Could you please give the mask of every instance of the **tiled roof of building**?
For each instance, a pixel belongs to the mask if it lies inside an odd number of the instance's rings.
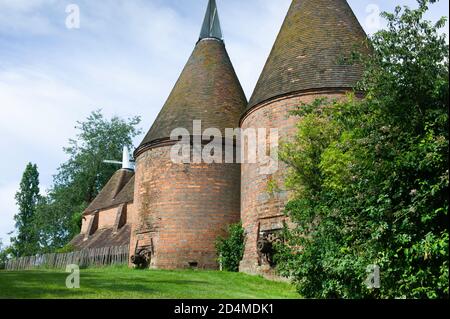
[[[130,183],[131,180],[134,180],[134,173],[132,170],[124,169],[120,169],[114,174],[98,195],[92,202],[85,211],[85,214],[115,206],[123,203],[132,202],[133,200],[134,183]]]
[[[111,203],[115,206],[125,203],[133,202],[134,197],[134,193],[135,175],[133,175],[128,182],[119,193]]]
[[[362,75],[362,66],[342,62],[353,52],[357,50],[366,50],[366,35],[360,24],[346,0],[293,0],[285,20],[251,98],[247,110],[265,101],[291,93],[314,89],[331,88],[353,88]]]
[[[131,225],[124,225],[116,234],[112,228],[101,229],[96,231],[88,240],[84,240],[85,238],[85,234],[80,234],[73,238],[70,244],[75,247],[76,250],[80,250],[94,248],[115,247],[120,246],[124,246],[129,245],[130,241],[131,229]]]
[[[135,154],[144,147],[156,141],[170,138],[171,132],[176,128],[185,128],[192,134],[193,120],[202,120],[202,129],[211,128],[218,128],[224,133],[226,128],[238,128],[240,116],[247,105],[247,100],[222,40],[213,37],[218,35],[216,31],[212,31],[212,36],[203,38],[197,43],[193,52],[161,111],[153,125],[139,147]],[[218,19],[213,21],[213,27],[220,29]],[[209,16],[207,12],[207,20]]]

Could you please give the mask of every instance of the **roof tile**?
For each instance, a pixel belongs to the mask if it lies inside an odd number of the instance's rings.
[[[251,98],[247,110],[268,100],[292,93],[311,89],[334,88],[353,88],[362,75],[362,67],[355,64],[351,65],[342,63],[343,59],[347,57],[354,51],[366,51],[366,35],[346,0],[293,0],[285,20]]]

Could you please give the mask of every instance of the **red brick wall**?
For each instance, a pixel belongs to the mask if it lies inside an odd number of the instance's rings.
[[[278,172],[272,175],[260,175],[258,171],[259,164],[243,164],[241,170],[241,216],[246,233],[246,244],[244,257],[240,265],[240,271],[250,273],[258,273],[271,272],[268,263],[260,259],[257,252],[258,224],[261,231],[280,228],[286,219],[283,214],[283,209],[290,196],[284,185],[284,176],[286,172],[286,165],[280,161]],[[289,111],[302,103],[309,103],[319,97],[340,98],[344,93],[328,92],[311,92],[303,94],[298,94],[258,105],[244,117],[241,125],[243,129],[252,128],[278,128],[280,141],[285,141],[295,135],[298,118],[289,115]],[[274,192],[270,192],[269,184],[276,184],[278,189]]]
[[[128,203],[127,206],[126,223],[130,225],[134,223],[135,219],[135,206],[133,202],[132,203]]]
[[[147,245],[153,242],[154,248],[154,254],[151,261],[151,267],[167,269],[188,268],[190,263],[194,262],[198,264],[198,268],[217,269],[215,242],[218,235],[223,235],[226,225],[239,221],[240,213],[240,164],[175,164],[170,159],[170,146],[166,146],[149,150],[138,157],[136,162],[135,211],[130,247],[132,256],[136,247]]]
[[[98,225],[98,229],[102,229],[113,228],[116,220],[118,211],[118,207],[116,206],[105,210],[101,210],[98,214],[99,214]]]

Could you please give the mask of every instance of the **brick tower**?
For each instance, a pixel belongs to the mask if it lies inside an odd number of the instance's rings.
[[[346,0],[293,0],[285,20],[251,98],[248,106],[241,119],[241,128],[278,128],[280,139],[284,141],[295,134],[297,120],[289,115],[289,111],[302,102],[310,102],[319,97],[339,98],[352,89],[361,76],[363,70],[360,66],[341,63],[342,59],[356,49],[363,47],[366,35]],[[240,266],[241,271],[251,273],[271,273],[271,262],[265,248],[275,238],[285,219],[283,208],[290,195],[284,188],[284,179],[285,167],[281,162],[278,172],[272,175],[259,175],[259,164],[242,164],[241,214],[247,237],[244,258]],[[278,187],[270,187],[274,182]]]
[[[136,151],[135,202],[136,217],[133,223],[130,246],[130,255],[138,259],[147,258],[150,267],[168,269],[193,267],[213,269],[217,269],[215,242],[218,235],[224,235],[224,230],[228,224],[240,221],[240,164],[203,163],[193,164],[176,164],[171,160],[170,151],[175,142],[170,139],[172,130],[179,128],[189,129],[192,141],[196,138],[193,131],[193,120],[200,120],[203,128],[218,128],[225,137],[225,129],[238,127],[240,117],[246,106],[247,101],[224,45],[215,0],[210,0],[199,39],[192,54],[165,104],[152,127]]]

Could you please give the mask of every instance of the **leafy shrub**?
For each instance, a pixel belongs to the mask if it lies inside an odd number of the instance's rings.
[[[68,244],[63,247],[56,250],[55,249],[55,253],[61,253],[59,254],[68,253],[74,252],[75,248],[73,245],[69,244]]]
[[[288,203],[286,211],[297,226],[286,231],[287,244],[279,249],[276,257],[279,273],[294,279],[301,295],[307,298],[449,298],[449,233],[448,229],[449,143],[449,110],[448,43],[438,30],[446,24],[443,18],[436,25],[424,20],[428,4],[435,1],[420,0],[418,10],[397,8],[393,14],[384,14],[389,26],[372,37],[373,54],[364,61],[366,72],[358,88],[367,94],[362,100],[350,95],[341,101],[317,100],[310,104],[300,106],[294,113],[300,120],[294,141],[283,146],[279,156],[292,168],[286,184],[294,191],[295,198]],[[373,265],[379,266],[381,278],[379,290],[366,287],[367,271]]]
[[[233,224],[228,227],[228,238],[219,237],[216,243],[216,247],[219,258],[218,259],[219,263],[224,271],[239,272],[239,264],[243,257],[244,251],[244,229],[241,223],[236,223],[238,224]]]
[[[0,269],[5,269],[6,264],[10,257],[11,253],[11,248],[9,247],[5,247],[3,246],[1,240],[0,243]]]

